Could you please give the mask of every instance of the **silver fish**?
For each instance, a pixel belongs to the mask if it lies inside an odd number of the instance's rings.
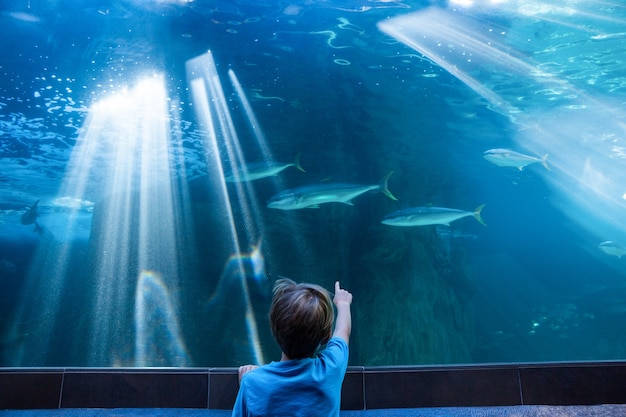
[[[252,163],[244,166],[232,172],[225,175],[225,182],[246,182],[264,178],[276,175],[282,171],[292,166],[303,172],[306,172],[300,164],[300,153],[296,158],[294,162],[290,163],[268,162]]]
[[[368,185],[364,185],[337,183],[310,185],[286,190],[274,195],[268,202],[267,207],[284,210],[291,210],[307,208],[318,208],[320,204],[336,202],[351,205],[353,199],[369,191],[378,190],[393,200],[397,200],[395,196],[388,190],[388,179],[393,174],[393,170],[385,176],[378,184]]]
[[[611,241],[605,241],[599,244],[599,249],[607,254],[621,258],[622,256],[626,256],[626,247],[620,245],[615,242]]]
[[[540,158],[520,153],[507,149],[491,149],[484,152],[483,157],[494,164],[503,167],[515,167],[521,171],[528,165],[536,163],[541,163],[547,170],[551,170],[547,163],[548,154],[546,154]]]
[[[421,226],[438,224],[447,225],[454,221],[465,217],[472,216],[480,223],[486,226],[481,216],[481,212],[485,205],[481,205],[472,212],[448,208],[436,207],[416,207],[395,211],[385,216],[381,223],[393,226],[407,227],[416,226]]]
[[[21,224],[26,225],[32,224],[36,223],[36,218],[37,220],[38,214],[37,207],[40,200],[37,200],[26,212],[22,214],[21,219]]]

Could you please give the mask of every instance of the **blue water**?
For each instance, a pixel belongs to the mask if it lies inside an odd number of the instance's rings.
[[[626,229],[622,218],[626,207],[624,106],[626,93],[623,44],[626,7],[605,2],[552,2],[312,1],[292,3],[164,0],[151,2],[138,0],[57,2],[0,0],[0,24],[8,35],[0,38],[0,366],[231,366],[280,358],[267,322],[272,282],[280,277],[315,282],[331,289],[336,279],[354,294],[351,365],[392,365],[625,359],[626,353]],[[336,183],[375,186],[392,170],[388,185],[397,202],[373,189],[353,199],[353,206],[336,202],[296,211],[266,208],[269,198],[291,187]],[[394,227],[379,223],[390,212],[417,206],[450,208],[470,212],[449,225]],[[224,172],[238,171],[243,161],[292,164],[298,154],[304,173],[291,166],[274,176],[241,183],[224,183]],[[485,150],[507,148],[533,158],[524,169],[493,164],[482,157]],[[482,226],[470,214],[483,203]],[[37,201],[35,221],[23,216]]]

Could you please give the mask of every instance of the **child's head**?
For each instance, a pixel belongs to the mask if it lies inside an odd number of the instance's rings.
[[[274,286],[272,303],[270,311],[270,321],[273,334],[283,353],[290,359],[298,359],[312,356],[321,344],[327,343],[331,336],[334,317],[334,309],[329,293],[323,288],[317,285],[304,283],[298,284],[288,279],[281,279],[276,282]]]

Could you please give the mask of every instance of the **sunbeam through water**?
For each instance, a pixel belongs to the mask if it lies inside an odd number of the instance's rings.
[[[122,346],[135,345],[133,338],[145,336],[128,333],[135,323],[140,330],[147,323],[136,323],[135,306],[136,288],[146,288],[145,277],[140,271],[153,271],[160,276],[158,288],[179,288],[181,264],[177,245],[182,244],[187,230],[184,219],[188,218],[184,195],[187,190],[181,190],[173,168],[173,151],[176,138],[172,138],[165,84],[162,76],[156,75],[139,80],[135,86],[97,102],[91,107],[80,137],[72,155],[60,194],[81,200],[90,199],[97,202],[94,210],[89,247],[89,273],[85,280],[93,280],[95,291],[89,295],[88,311],[75,312],[76,327],[90,328],[87,340],[89,355],[85,362],[94,365],[100,364],[121,365],[135,363],[151,364],[151,358],[136,358],[134,353]],[[32,272],[39,275],[45,267],[50,284],[43,293],[36,294],[42,301],[37,307],[46,312],[55,312],[65,285],[63,278],[72,255],[70,244],[54,244],[40,251]],[[143,311],[175,311],[179,303],[171,290],[166,292],[167,296],[153,291],[141,304]],[[48,315],[42,328],[47,340],[55,338],[53,330],[56,317]],[[174,363],[159,363],[163,365],[184,365],[187,359],[176,352],[168,352]],[[56,344],[39,343],[39,348],[26,345],[28,349],[45,349]],[[75,216],[71,215],[67,227],[71,230]],[[179,333],[167,337],[181,338]],[[150,306],[145,303],[158,303]]]

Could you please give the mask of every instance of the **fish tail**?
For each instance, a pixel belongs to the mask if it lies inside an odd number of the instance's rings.
[[[395,171],[390,171],[380,182],[380,191],[385,195],[391,199],[393,200],[397,200],[397,198],[389,191],[388,186],[388,180],[394,172]]]
[[[485,222],[483,220],[481,216],[481,212],[485,205],[483,204],[476,208],[473,214],[476,220],[480,223],[485,226],[487,226]]]
[[[295,167],[302,172],[306,172],[302,167],[300,163],[300,158],[302,154],[301,152],[299,153],[298,153],[295,159],[294,164],[295,162]]]
[[[549,171],[552,171],[547,163],[548,154],[546,154],[541,158],[541,162],[544,167]]]

